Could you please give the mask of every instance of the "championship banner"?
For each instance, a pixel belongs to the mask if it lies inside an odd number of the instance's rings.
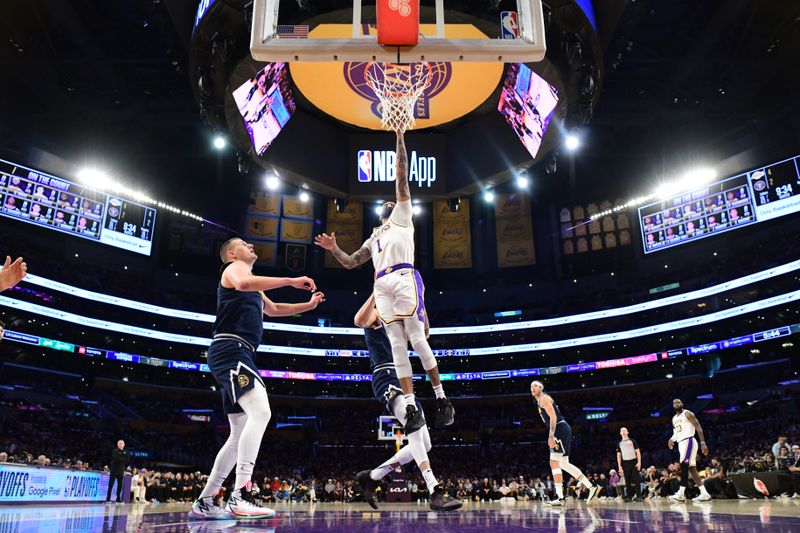
[[[263,215],[276,216],[274,217],[280,216],[281,206],[281,196],[274,194],[261,191],[251,193],[251,196],[249,212]]]
[[[271,216],[264,216],[248,213],[247,217],[245,234],[249,239],[278,240],[278,226],[279,218]]]
[[[299,244],[286,244],[285,257],[285,266],[290,272],[297,273],[306,270],[306,246]]]
[[[23,465],[0,464],[0,503],[77,502],[101,502],[105,500],[109,479],[109,474],[105,473],[53,468],[41,468]]]
[[[274,267],[276,265],[277,253],[277,242],[263,241],[256,241],[251,239],[250,242],[254,248],[254,252],[257,254],[258,258],[255,264],[262,266],[270,266]]]
[[[326,233],[335,233],[338,247],[350,255],[360,248],[364,241],[363,228],[363,203],[350,201],[344,210],[337,212],[334,200],[329,200],[327,208]],[[325,255],[324,266],[328,268],[343,268],[330,252],[326,251]]]
[[[309,201],[303,203],[297,196],[291,195],[283,195],[283,203],[282,216],[285,217],[299,219],[313,219],[313,203]]]
[[[501,268],[532,265],[536,263],[529,197],[525,193],[518,192],[507,194],[495,194],[495,213],[498,265]]]
[[[281,218],[281,223],[280,240],[283,242],[308,243],[312,241],[313,225],[313,221],[309,220],[294,220],[285,218]]]
[[[459,204],[459,210],[454,212],[449,209],[447,201],[438,200],[434,202],[434,268],[441,269],[472,268],[469,201],[465,201]]]

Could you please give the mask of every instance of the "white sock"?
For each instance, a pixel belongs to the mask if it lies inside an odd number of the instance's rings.
[[[422,474],[427,486],[429,493],[432,494],[435,488],[439,484],[435,477],[431,469],[428,469],[424,471],[423,470]]]
[[[371,479],[377,481],[381,479],[394,469],[390,466],[399,462],[397,454],[390,459],[374,469],[370,471],[370,475]]]
[[[260,382],[256,382],[253,388],[238,398],[238,403],[247,415],[247,419],[238,442],[238,455],[234,491],[246,486],[251,479],[255,463],[264,433],[271,417],[271,412],[266,391]]]
[[[415,407],[416,409],[415,399],[415,395],[413,393],[404,395],[406,402],[406,406],[410,405]]]
[[[682,495],[684,492],[685,488],[684,486],[680,486],[676,494]]]
[[[704,484],[701,484],[700,487],[700,492],[704,494],[708,494],[706,487],[705,488]]]
[[[228,415],[230,427],[230,433],[228,438],[217,454],[214,464],[205,486],[199,497],[200,498],[211,498],[218,492],[228,475],[236,464],[238,449],[238,442],[247,419],[247,415],[242,413]]]
[[[590,489],[592,486],[591,482],[584,476],[579,481],[585,488]]]
[[[445,394],[443,389],[443,385],[440,383],[441,384],[432,387],[435,395],[436,399],[445,398]]]
[[[562,499],[564,498],[563,487],[563,482],[556,482],[555,485],[556,492],[558,499]]]

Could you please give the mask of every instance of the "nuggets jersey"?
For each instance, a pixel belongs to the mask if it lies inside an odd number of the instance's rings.
[[[695,428],[686,415],[686,410],[682,410],[679,414],[674,415],[672,420],[673,426],[673,433],[672,440],[678,442],[693,437],[695,434]]]
[[[368,246],[370,250],[374,268],[376,273],[398,264],[414,264],[415,249],[414,244],[414,230],[412,218],[412,205],[410,200],[397,203],[392,212],[388,221],[380,227],[374,229],[372,235],[364,242],[364,246]]]
[[[547,428],[551,427],[550,426],[550,417],[546,411],[537,400],[537,404],[538,412],[542,420]],[[550,397],[552,402],[556,417],[556,423],[565,422],[564,416],[560,413],[560,410],[555,400]]]

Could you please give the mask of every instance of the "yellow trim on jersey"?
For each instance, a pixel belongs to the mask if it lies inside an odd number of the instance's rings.
[[[412,316],[416,313],[419,306],[418,289],[416,282],[416,277],[413,276],[413,268],[412,270],[412,280],[414,284],[415,304],[413,309],[411,313],[406,314],[402,313],[395,313],[395,318],[391,320],[386,320],[378,313],[379,319],[386,324],[389,324]],[[400,272],[398,271],[392,271],[395,272]]]

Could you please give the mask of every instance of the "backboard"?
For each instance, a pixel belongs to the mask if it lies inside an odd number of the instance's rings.
[[[487,62],[518,63],[537,62],[543,60],[546,50],[543,8],[541,0],[517,0],[517,10],[514,20],[516,38],[464,39],[447,38],[446,32],[444,0],[435,0],[435,35],[420,35],[419,45],[407,47],[379,45],[374,35],[363,35],[361,0],[353,0],[352,25],[352,34],[350,38],[315,38],[312,34],[307,38],[283,38],[279,36],[278,18],[280,0],[254,0],[250,51],[255,60],[267,62],[364,62],[399,63],[434,62]]]

